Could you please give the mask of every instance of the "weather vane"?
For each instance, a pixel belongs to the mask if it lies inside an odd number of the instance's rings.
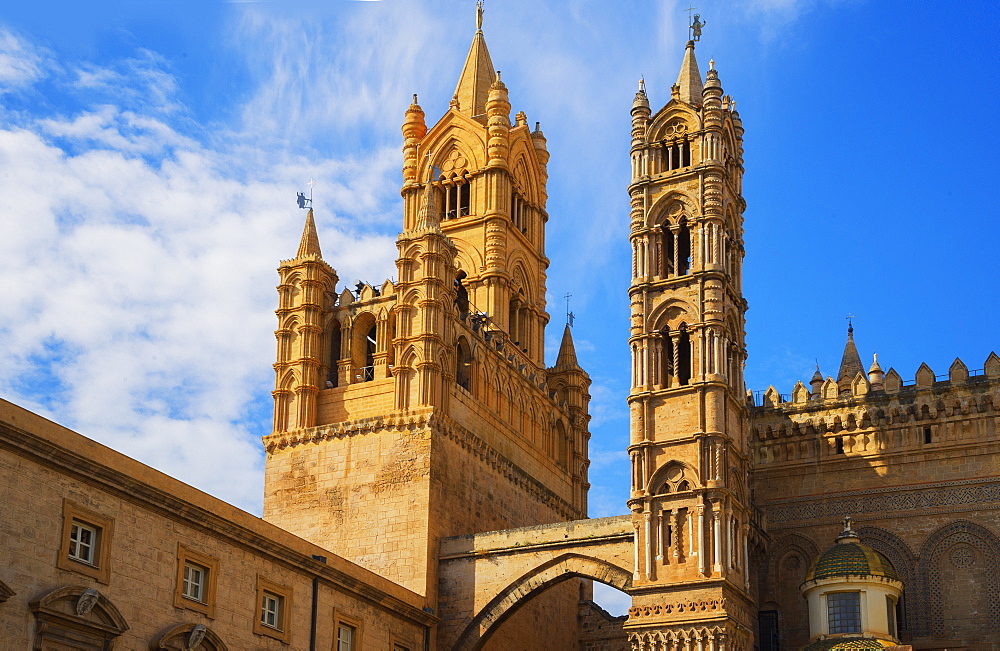
[[[575,316],[573,312],[570,311],[570,299],[572,298],[572,294],[567,292],[564,296],[566,303],[566,313],[567,323],[571,328],[574,324]]]
[[[309,187],[309,194],[308,198],[303,192],[297,192],[297,204],[300,209],[305,209],[307,206],[312,209],[313,201],[313,187],[316,182],[314,179],[310,178],[307,183]]]
[[[697,8],[689,4],[689,8],[684,11],[689,12],[689,17],[690,21],[689,26],[689,32],[690,40],[699,42],[702,34],[702,29],[706,24],[706,22],[700,21],[700,14],[693,14],[693,19],[690,14]]]

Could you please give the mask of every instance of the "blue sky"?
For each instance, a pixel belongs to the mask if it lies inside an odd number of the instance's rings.
[[[400,124],[414,91],[432,122],[445,111],[474,30],[473,1],[54,2],[7,3],[0,10],[0,350],[0,395],[258,514],[263,490],[259,436],[270,428],[276,264],[294,253],[303,218],[293,194],[314,177],[318,226],[325,256],[347,284],[393,276],[394,239],[400,224]],[[703,73],[712,57],[745,122],[748,388],[790,391],[796,379],[808,380],[817,359],[826,375],[837,372],[848,313],[854,313],[858,348],[910,380],[922,361],[942,375],[957,356],[975,370],[1000,343],[998,296],[1000,135],[995,119],[999,91],[1000,11],[992,1],[945,7],[937,3],[848,0],[705,1],[698,5],[707,27],[696,51]],[[484,29],[491,54],[510,91],[513,108],[540,122],[549,142],[550,361],[558,345],[566,292],[571,292],[579,357],[594,379],[591,516],[624,513],[627,490],[627,345],[629,110],[637,79],[643,75],[654,107],[667,101],[686,39],[684,2],[518,2],[487,1]]]

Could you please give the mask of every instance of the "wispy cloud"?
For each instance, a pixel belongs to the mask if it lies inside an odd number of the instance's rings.
[[[51,64],[51,53],[45,48],[33,45],[27,40],[17,35],[8,29],[0,27],[0,92],[29,84],[41,78],[46,74],[46,70]]]
[[[0,211],[4,236],[0,242],[0,334],[0,392],[121,451],[255,512],[260,509],[262,455],[257,437],[269,429],[269,367],[273,359],[273,266],[294,252],[302,217],[292,206],[293,190],[312,175],[321,181],[316,187],[337,210],[318,211],[325,249],[345,279],[393,273],[395,253],[392,237],[372,230],[371,221],[384,225],[393,202],[386,199],[399,163],[388,149],[317,161],[293,152],[271,157],[259,146],[254,157],[244,156],[252,136],[231,131],[229,139],[182,134],[166,116],[183,114],[186,108],[176,99],[176,81],[154,54],[142,53],[105,67],[84,63],[60,91],[85,95],[82,106],[68,114],[21,116],[16,125],[0,129]],[[23,58],[6,63],[9,70],[32,71],[37,65],[29,43],[6,49]],[[17,80],[26,84],[33,78],[25,71]]]

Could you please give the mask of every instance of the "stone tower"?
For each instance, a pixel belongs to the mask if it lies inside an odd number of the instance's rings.
[[[632,107],[632,181],[629,187],[634,276],[630,287],[632,372],[630,453],[632,472],[630,505],[636,534],[633,604],[626,628],[639,649],[651,649],[666,641],[686,649],[749,649],[756,620],[750,589],[748,546],[752,525],[749,485],[748,417],[742,371],[745,359],[744,329],[746,304],[741,292],[744,201],[741,194],[743,128],[733,101],[724,94],[713,64],[703,82],[695,56],[695,43],[689,40],[670,101],[653,115],[642,81]]]
[[[337,291],[338,274],[322,259],[312,211],[308,215],[297,257],[280,263],[274,432],[267,437],[264,518],[428,597],[428,607],[437,608],[437,550],[440,537],[586,518],[589,378],[578,364],[568,327],[555,366],[547,368],[544,361],[545,305],[546,141],[538,127],[531,131],[522,112],[511,123],[508,91],[490,60],[480,22],[448,111],[429,129],[415,95],[403,122],[403,224],[398,239],[398,281]],[[566,616],[575,618],[577,591],[567,603]]]

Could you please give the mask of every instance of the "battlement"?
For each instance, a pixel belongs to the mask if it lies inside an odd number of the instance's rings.
[[[820,403],[862,397],[871,394],[873,398],[881,392],[887,395],[904,394],[930,388],[936,391],[952,386],[962,385],[971,380],[986,378],[1000,378],[1000,359],[995,352],[991,352],[981,369],[969,370],[966,364],[957,357],[946,374],[936,375],[925,362],[916,371],[913,382],[905,382],[892,366],[883,376],[880,369],[869,371],[868,376],[858,373],[850,382],[849,390],[841,389],[838,382],[830,376],[820,382],[815,378],[811,381],[812,391],[801,381],[797,382],[790,394],[782,394],[772,385],[763,391],[748,391],[747,402],[750,409],[773,409],[787,406]]]
[[[935,375],[927,364],[921,364],[912,383],[904,383],[892,368],[881,382],[869,380],[859,373],[851,383],[851,391],[839,391],[832,378],[813,383],[819,390],[810,393],[802,382],[797,383],[790,396],[780,395],[772,385],[751,408],[752,432],[757,467],[790,465],[918,451],[933,445],[937,449],[958,448],[998,440],[997,415],[1000,410],[1000,358],[992,352],[981,370],[971,371],[957,358],[945,376]]]

